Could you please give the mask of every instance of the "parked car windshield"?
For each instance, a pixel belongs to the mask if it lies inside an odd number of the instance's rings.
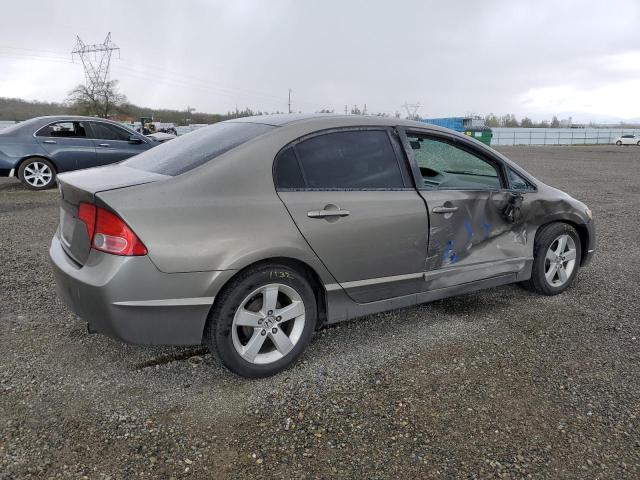
[[[250,140],[271,130],[276,127],[264,124],[243,122],[221,122],[195,131],[164,143],[122,162],[122,165],[151,172],[172,176],[179,175],[197,167]]]

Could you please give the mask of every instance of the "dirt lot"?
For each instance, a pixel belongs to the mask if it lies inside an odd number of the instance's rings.
[[[592,207],[599,231],[598,251],[592,266],[580,272],[575,286],[561,296],[543,298],[509,286],[350,322],[318,333],[301,363],[274,378],[250,382],[230,374],[200,349],[125,346],[98,335],[88,335],[83,326],[56,298],[46,250],[57,223],[57,192],[30,193],[11,180],[0,184],[0,478],[288,478],[640,478],[640,288],[640,148],[590,147],[501,148],[541,180],[566,190]]]

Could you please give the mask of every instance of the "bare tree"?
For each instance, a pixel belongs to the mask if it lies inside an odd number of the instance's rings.
[[[92,89],[85,85],[79,85],[69,92],[66,102],[71,109],[76,113],[84,115],[101,117],[106,118],[116,113],[127,101],[126,96],[118,91],[118,80],[112,80],[105,83],[103,87],[99,89]]]
[[[525,117],[521,120],[520,125],[523,128],[532,128],[534,125],[533,121],[529,117]]]

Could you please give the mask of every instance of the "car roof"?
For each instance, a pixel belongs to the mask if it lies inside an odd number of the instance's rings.
[[[45,116],[34,118],[34,120],[40,120],[49,122],[54,121],[104,121],[114,123],[119,123],[112,120],[99,117],[86,116],[72,115],[55,115],[51,116]]]
[[[373,115],[349,115],[326,113],[314,113],[312,114],[274,114],[243,117],[226,121],[229,122],[235,122],[258,123],[270,125],[278,127],[291,125],[300,123],[317,124],[326,128],[327,125],[336,127],[353,125],[355,123],[365,126],[365,125],[400,126],[415,127],[423,129],[426,128],[439,131],[451,132],[451,130],[422,122],[392,117]]]

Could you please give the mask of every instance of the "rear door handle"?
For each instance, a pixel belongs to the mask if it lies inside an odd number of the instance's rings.
[[[319,210],[309,211],[307,214],[309,218],[317,218],[338,217],[345,217],[350,215],[350,211],[337,208],[335,209],[327,209],[325,206],[325,209]]]
[[[50,144],[55,144],[58,143],[54,140],[44,140],[43,143]]]
[[[107,143],[102,143],[97,146],[103,147],[107,147],[111,146]]]
[[[437,206],[432,209],[433,214],[434,213],[441,214],[453,213],[457,211],[458,211],[459,207],[455,206]]]

